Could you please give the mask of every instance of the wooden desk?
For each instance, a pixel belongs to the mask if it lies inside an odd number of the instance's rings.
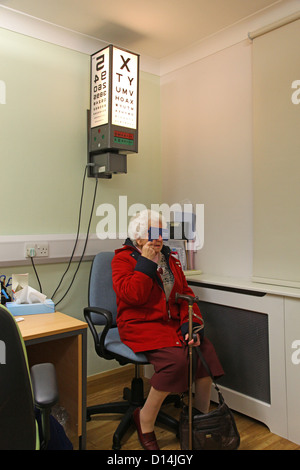
[[[23,321],[17,322],[25,342],[30,366],[43,362],[50,362],[55,365],[58,382],[59,394],[59,404],[66,409],[69,418],[67,427],[68,435],[76,449],[76,440],[80,448],[84,449],[86,442],[86,409],[87,345],[87,325],[86,323],[59,312],[47,314],[25,315]]]

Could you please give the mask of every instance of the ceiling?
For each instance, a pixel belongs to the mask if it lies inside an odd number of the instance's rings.
[[[198,43],[208,37],[276,4],[283,3],[287,0],[122,0],[0,0],[0,4],[6,7],[97,39],[106,43],[110,43],[156,59],[162,59],[180,50]]]

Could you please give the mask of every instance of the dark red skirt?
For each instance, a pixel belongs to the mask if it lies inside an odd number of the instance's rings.
[[[171,393],[183,393],[188,390],[189,376],[189,361],[188,346],[184,344],[182,347],[170,347],[144,352],[148,360],[154,367],[154,373],[150,381],[151,385],[157,390],[163,391],[167,391]],[[213,375],[216,379],[224,374],[224,372],[213,345],[205,336],[200,345],[201,351]],[[208,376],[208,373],[197,356],[197,366],[195,372],[195,379]]]

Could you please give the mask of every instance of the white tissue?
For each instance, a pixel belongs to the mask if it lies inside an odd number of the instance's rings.
[[[24,304],[38,303],[42,303],[46,300],[47,296],[43,294],[29,286],[26,286],[14,294],[14,298],[16,303],[19,304]]]

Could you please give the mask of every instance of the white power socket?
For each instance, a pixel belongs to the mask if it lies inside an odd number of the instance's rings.
[[[48,257],[49,255],[49,246],[48,242],[40,242],[36,243],[27,243],[25,246],[25,257]]]
[[[49,246],[48,242],[44,242],[42,243],[37,243],[36,246],[36,256],[39,257],[48,257],[49,255]]]

